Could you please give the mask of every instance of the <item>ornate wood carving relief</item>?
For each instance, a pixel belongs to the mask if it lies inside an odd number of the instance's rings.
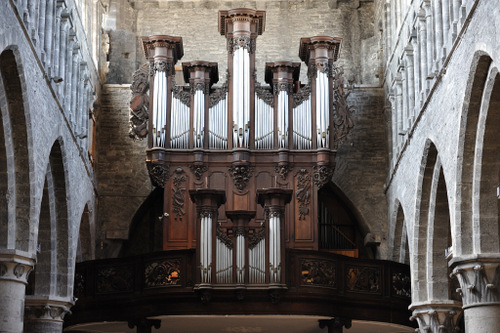
[[[321,188],[328,183],[331,179],[333,175],[334,169],[330,164],[327,164],[323,165],[316,165],[313,167],[314,171],[313,176],[313,180],[315,184],[319,188]]]
[[[128,291],[132,291],[134,283],[133,268],[129,266],[115,266],[111,267],[102,267],[97,270],[96,293],[123,292]]]
[[[248,182],[252,176],[255,168],[249,165],[244,164],[242,165],[232,165],[232,166],[228,168],[229,173],[233,180],[233,183],[240,193],[241,192],[245,189],[248,183]]]
[[[299,220],[304,220],[309,213],[310,195],[309,189],[310,191],[311,181],[310,183],[311,177],[306,169],[302,169],[297,173],[298,181],[297,188],[295,192],[296,194],[297,201],[299,208]]]
[[[175,285],[179,283],[181,276],[181,259],[169,259],[149,263],[145,268],[144,275],[144,283],[146,288],[160,287],[165,286],[171,285]]]
[[[226,231],[222,230],[223,229],[219,227],[221,226],[217,226],[216,233],[216,237],[230,249],[234,248],[233,247],[233,243],[231,239],[228,235]]]
[[[347,266],[346,283],[346,289],[349,291],[358,292],[377,293],[381,292],[380,287],[381,289],[380,283],[381,275],[380,268],[373,267],[359,266]]]
[[[283,164],[276,163],[274,168],[276,173],[278,173],[278,174],[282,180],[285,180],[289,172],[291,172],[293,169],[294,165],[289,163]]]
[[[334,110],[333,114],[334,136],[334,147],[337,148],[343,143],[354,126],[354,122],[352,116],[354,109],[347,104],[347,98],[351,92],[346,90],[343,74],[344,72],[343,68],[334,66],[332,70],[334,86]]]
[[[195,176],[197,180],[201,180],[202,175],[208,170],[208,166],[201,164],[192,164],[191,166],[190,164],[190,169]]]
[[[160,164],[155,164],[151,162],[147,162],[147,166],[152,184],[155,186],[164,188],[166,182],[169,178],[170,167],[168,165]]]
[[[307,285],[318,285],[335,288],[336,286],[335,273],[336,275],[335,262],[320,260],[305,259],[301,261],[301,278],[302,284]]]
[[[146,63],[139,68],[133,75],[133,80],[130,88],[132,91],[133,96],[130,103],[129,114],[129,123],[130,125],[129,136],[135,140],[142,139],[146,137],[148,133],[148,128],[147,130],[149,115],[149,74],[148,76],[149,68],[149,64]]]
[[[404,297],[411,298],[411,280],[409,274],[407,274],[399,272],[393,272],[392,277],[392,291],[393,295],[401,296]]]
[[[173,192],[172,201],[173,211],[174,215],[174,219],[182,221],[182,219],[185,214],[184,208],[186,188],[185,187],[186,178],[184,172],[183,168],[177,168],[174,172],[172,194]]]

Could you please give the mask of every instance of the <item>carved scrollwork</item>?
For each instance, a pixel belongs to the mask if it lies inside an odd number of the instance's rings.
[[[260,242],[261,240],[265,239],[266,234],[265,231],[266,231],[264,227],[263,227],[254,231],[252,235],[248,237],[248,246],[250,250],[254,249]]]
[[[169,178],[170,167],[168,165],[160,164],[155,164],[151,162],[147,162],[147,166],[151,181],[153,185],[159,187],[157,186],[164,188],[166,182]]]
[[[272,107],[274,107],[274,96],[270,89],[263,87],[259,82],[255,82],[255,90],[257,97],[263,101],[268,105]]]
[[[146,63],[139,68],[133,75],[132,83],[130,88],[132,91],[132,98],[130,102],[129,115],[129,124],[130,126],[129,135],[132,139],[136,140],[145,138],[147,136],[148,132],[147,126],[149,117],[149,87],[148,64]]]
[[[380,293],[380,284],[381,274],[380,269],[375,267],[357,266],[347,266],[346,285],[347,291],[357,292],[376,293]]]
[[[289,172],[290,172],[293,170],[294,164],[287,163],[283,164],[276,163],[274,168],[276,173],[278,173],[278,174],[282,180],[286,180],[286,178]]]
[[[221,87],[217,88],[210,94],[210,98],[209,107],[212,107],[216,105],[227,97],[228,89],[227,80]]]
[[[311,95],[311,90],[312,92],[310,81],[308,84],[301,88],[298,92],[293,94],[293,107],[297,107],[305,101],[309,99]]]
[[[252,166],[245,164],[241,164],[243,165],[234,165],[228,168],[229,173],[233,180],[233,183],[240,193],[241,192],[246,188],[248,182],[252,176],[253,174],[254,169]]]
[[[175,80],[175,76],[171,76],[172,84],[172,89],[173,97],[177,99],[182,103],[187,106],[190,107],[191,97],[190,98],[190,93],[189,91],[185,91],[183,86],[180,86],[176,84]]]
[[[133,291],[134,280],[134,276],[133,272],[132,267],[128,266],[115,266],[111,267],[101,267],[97,269],[96,293],[123,292]]]
[[[299,208],[299,220],[304,220],[309,213],[310,195],[311,178],[307,170],[308,169],[301,169],[297,174],[298,180],[296,192],[296,196]]]
[[[208,171],[208,166],[201,164],[192,164],[191,166],[190,164],[190,169],[195,176],[197,180],[200,180],[204,172]]]
[[[216,236],[227,248],[232,249],[233,247],[233,243],[232,241],[226,232],[219,227],[221,226],[217,226],[216,231]]]
[[[239,37],[229,38],[228,37],[227,42],[228,52],[231,54],[238,49],[241,48],[247,49],[250,54],[254,53],[256,48],[256,39],[249,36],[237,36]]]
[[[336,282],[335,277],[336,271],[335,262],[320,260],[305,259],[301,261],[301,276],[302,284],[307,285],[319,285],[334,288],[336,287]]]
[[[316,185],[319,188],[321,188],[330,181],[332,177],[334,172],[334,168],[329,164],[324,164],[326,165],[316,165],[313,167],[314,171],[313,176],[313,180]]]
[[[173,212],[175,216],[175,220],[178,220],[182,221],[182,218],[185,214],[184,208],[186,187],[185,189],[184,184],[186,181],[186,179],[183,168],[177,168],[174,173],[173,180],[173,186],[172,190],[173,194],[172,198]]]
[[[342,67],[332,67],[334,88],[333,86],[334,98],[334,110],[333,114],[334,136],[334,147],[337,148],[343,143],[348,136],[351,130],[354,126],[354,122],[352,116],[354,110],[347,102],[347,98],[350,93],[346,88],[343,75],[344,71]]]
[[[167,286],[172,285],[176,285],[179,283],[181,276],[181,259],[169,259],[149,263],[145,268],[144,275],[144,279],[145,287],[149,288]]]

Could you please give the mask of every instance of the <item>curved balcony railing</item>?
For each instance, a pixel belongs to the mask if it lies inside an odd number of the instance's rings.
[[[65,325],[72,325],[86,322],[109,321],[121,321],[163,315],[191,315],[292,314],[331,316],[342,316],[357,320],[369,320],[389,322],[410,326],[408,307],[410,303],[410,274],[408,265],[387,261],[357,259],[323,252],[300,250],[286,250],[285,289],[276,295],[266,284],[244,288],[240,285],[221,284],[213,283],[209,298],[194,287],[197,276],[196,253],[194,249],[165,251],[125,258],[107,259],[79,263],[76,268],[74,293],[77,300],[71,315],[66,316]]]

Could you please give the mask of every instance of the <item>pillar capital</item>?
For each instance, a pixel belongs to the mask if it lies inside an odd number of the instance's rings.
[[[292,195],[293,190],[289,189],[277,188],[266,188],[262,189],[257,189],[257,202],[266,209],[270,209],[272,211],[277,210],[275,209],[283,210],[285,205],[290,202]]]
[[[34,256],[26,252],[15,250],[2,250],[0,253],[0,280],[7,280],[22,283],[26,285],[28,277],[35,263]]]
[[[205,214],[209,212],[216,215],[218,207],[226,202],[226,196],[224,190],[207,189],[191,189],[189,191],[190,197],[193,203],[195,203],[199,214]]]
[[[453,258],[449,265],[453,268],[452,275],[456,276],[460,284],[460,288],[457,290],[462,297],[464,310],[470,307],[487,306],[491,305],[500,306],[500,258],[484,255],[478,255],[468,258]]]
[[[329,36],[313,36],[315,37],[302,38],[300,39],[299,55],[300,59],[306,63],[311,71],[311,68],[316,68],[322,72],[329,71],[329,65],[337,60],[339,56],[342,38]],[[309,73],[311,76],[313,73]]]
[[[74,300],[68,300],[60,298],[54,299],[56,298],[33,296],[26,296],[25,305],[25,321],[32,321],[57,322],[62,323],[66,314],[70,313],[70,309],[74,304]]]
[[[291,90],[293,87],[293,83],[299,80],[300,70],[300,63],[296,62],[282,61],[277,62],[267,62],[265,69],[265,80],[273,89],[274,93],[281,91],[293,92]]]
[[[190,62],[182,62],[183,70],[183,74],[185,82],[190,84],[193,90],[201,90],[208,94],[210,88],[213,84],[217,83],[219,79],[218,68],[218,64],[214,62],[200,61],[194,61]]]
[[[184,55],[182,37],[177,37],[166,35],[153,35],[146,37],[141,37],[144,55],[148,61],[153,62],[153,71],[166,71],[169,75],[173,75],[173,67],[178,60]]]
[[[410,310],[413,310],[411,320],[417,320],[419,327],[418,332],[423,333],[455,332],[458,328],[458,320],[462,311],[462,306],[459,302],[448,300],[444,300],[442,301],[435,301],[420,303],[415,303],[410,306]]]

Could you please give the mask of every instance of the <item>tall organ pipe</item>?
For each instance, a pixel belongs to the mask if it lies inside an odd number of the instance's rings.
[[[239,147],[248,148],[250,113],[250,58],[248,50],[242,47],[238,47],[233,54],[233,120],[234,124],[233,133],[233,144],[235,148]]]

